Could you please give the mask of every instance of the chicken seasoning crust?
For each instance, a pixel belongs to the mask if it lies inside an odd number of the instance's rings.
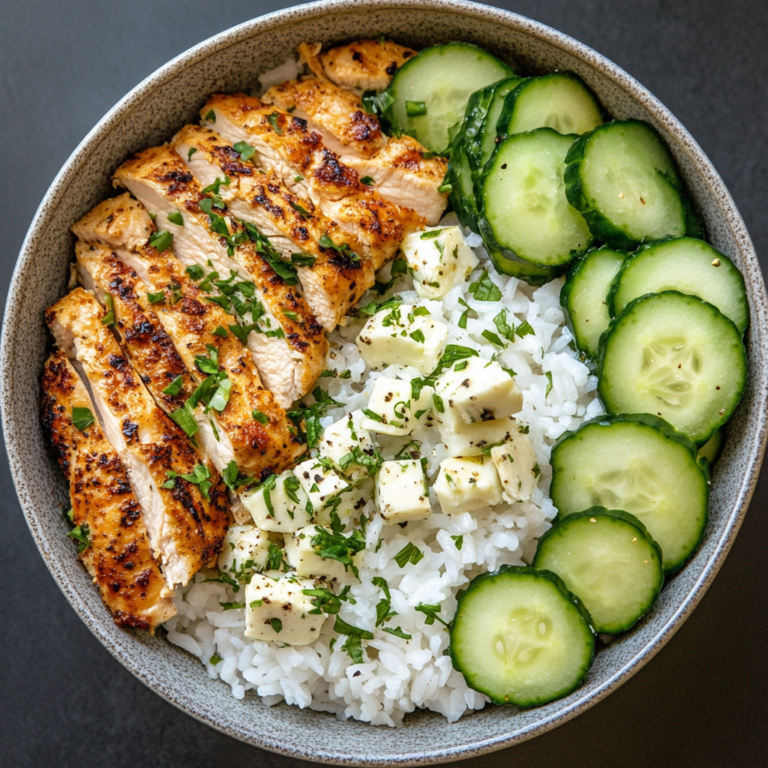
[[[212,94],[200,109],[200,125],[182,125],[166,143],[136,152],[113,171],[117,192],[71,225],[77,239],[70,291],[44,313],[56,347],[43,370],[42,426],[70,486],[70,531],[79,556],[119,627],[153,630],[161,624],[169,642],[194,655],[241,700],[251,689],[268,705],[284,702],[392,727],[418,707],[440,712],[451,722],[490,703],[533,707],[572,693],[588,675],[600,636],[626,632],[652,608],[667,575],[684,566],[706,533],[710,469],[723,445],[721,430],[745,389],[747,365],[742,336],[750,320],[744,280],[731,261],[703,240],[705,233],[661,136],[647,122],[607,119],[594,94],[574,72],[520,78],[510,66],[477,46],[455,41],[415,51],[383,38],[330,47],[303,42],[294,57],[261,76],[257,92]]]

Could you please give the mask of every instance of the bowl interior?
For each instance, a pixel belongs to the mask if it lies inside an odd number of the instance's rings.
[[[91,133],[63,169],[41,207],[22,250],[8,302],[3,335],[2,400],[5,432],[14,479],[32,532],[50,570],[76,610],[105,646],[128,668],[161,695],[199,719],[252,744],[306,759],[361,765],[440,762],[506,746],[549,729],[599,700],[631,675],[663,645],[698,601],[721,563],[738,528],[756,480],[765,440],[766,368],[759,355],[766,336],[765,293],[756,257],[738,212],[711,164],[677,121],[641,86],[593,51],[552,30],[518,16],[482,6],[438,0],[387,3],[340,1],[301,7],[251,22],[214,38],[170,63],[130,94]],[[691,562],[667,584],[652,612],[633,631],[600,651],[585,684],[569,697],[530,711],[492,707],[450,725],[439,715],[421,712],[409,716],[403,729],[372,728],[361,723],[284,705],[268,708],[251,692],[243,702],[234,700],[227,685],[209,680],[198,661],[160,638],[116,629],[84,570],[76,563],[60,510],[68,505],[66,484],[45,445],[38,424],[39,375],[50,346],[42,311],[64,293],[74,244],[68,226],[110,192],[110,173],[131,152],[166,140],[186,122],[196,121],[197,110],[212,91],[251,90],[262,72],[278,64],[302,41],[340,41],[384,34],[416,47],[458,39],[481,44],[528,75],[561,68],[575,71],[590,85],[612,117],[649,119],[666,137],[705,222],[711,243],[732,258],[746,276],[753,320],[747,338],[751,361],[750,385],[726,432],[725,450],[713,476],[710,522],[705,541]]]

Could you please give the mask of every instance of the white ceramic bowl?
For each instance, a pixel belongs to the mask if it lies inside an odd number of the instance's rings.
[[[454,760],[509,746],[555,727],[596,703],[630,677],[666,643],[696,605],[723,562],[744,515],[757,479],[765,443],[768,370],[760,352],[766,348],[767,330],[765,291],[757,259],[740,215],[714,167],[684,128],[649,92],[619,68],[589,48],[545,26],[513,14],[485,6],[448,0],[332,0],[268,15],[219,34],[170,62],[129,93],[89,134],[58,174],[34,219],[19,256],[10,291],[3,328],[1,391],[5,436],[16,487],[34,538],[53,576],[78,614],[111,653],[154,691],[199,720],[250,744],[304,759],[352,765],[414,765]],[[726,432],[725,451],[713,474],[710,522],[702,546],[687,566],[666,585],[652,612],[629,633],[600,651],[584,685],[568,697],[529,711],[492,707],[450,725],[437,714],[419,712],[408,717],[402,729],[379,728],[285,705],[267,709],[254,694],[238,702],[225,684],[209,680],[199,662],[161,638],[117,629],[73,553],[60,510],[68,497],[64,480],[47,449],[38,425],[39,377],[50,344],[42,311],[65,292],[68,264],[74,255],[70,225],[110,192],[110,173],[130,153],[168,139],[184,123],[194,120],[208,93],[252,88],[260,73],[283,61],[300,41],[334,42],[385,34],[415,47],[458,39],[480,44],[528,75],[564,68],[577,72],[593,89],[613,117],[649,119],[666,138],[705,222],[710,241],[733,259],[747,278],[752,321],[747,338],[751,361],[750,385]]]

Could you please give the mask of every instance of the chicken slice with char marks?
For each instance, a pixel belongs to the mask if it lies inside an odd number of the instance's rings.
[[[385,89],[389,84],[397,69],[415,55],[416,51],[383,38],[377,41],[364,39],[342,46],[335,47],[321,54],[321,44],[300,44],[298,51],[313,73],[319,77],[326,77],[339,86],[360,91]]]
[[[250,352],[228,329],[233,319],[218,305],[206,300],[206,294],[198,288],[169,251],[160,252],[148,244],[132,250],[115,238],[115,250],[107,249],[101,244],[78,245],[79,262],[83,252],[87,255],[92,273],[100,268],[105,270],[105,280],[109,282],[112,268],[124,281],[123,286],[130,280],[139,303],[148,302],[147,292],[165,297],[151,305],[151,312],[175,345],[194,390],[206,377],[196,363],[196,357],[211,358],[211,347],[216,351],[219,370],[224,372],[231,383],[229,399],[221,412],[211,409],[206,416],[202,403],[193,412],[199,429],[198,437],[205,452],[218,470],[223,471],[233,460],[241,473],[259,480],[287,469],[304,450],[288,418],[271,393],[263,388]],[[100,204],[76,225],[81,236],[90,239],[95,238],[100,230],[99,223],[106,217],[129,219],[145,217],[152,224],[143,206],[125,193],[118,208],[110,200]],[[126,349],[132,355],[132,346],[127,342]],[[118,308],[117,317],[119,327],[121,314]]]
[[[247,142],[257,150],[259,164],[266,170],[273,170],[291,192],[310,201],[324,216],[337,222],[353,251],[369,258],[376,270],[394,258],[401,242],[408,233],[424,227],[424,219],[412,209],[399,206],[386,200],[374,190],[361,183],[357,172],[340,161],[338,155],[323,145],[321,135],[308,129],[306,121],[276,107],[265,104],[254,96],[217,94],[211,97],[201,111],[204,118],[229,143]]]
[[[425,155],[426,151],[416,140],[407,136],[386,140],[376,117],[366,114],[358,97],[326,80],[316,78],[288,81],[266,92],[261,99],[287,110],[295,106],[294,115],[307,120],[309,128],[320,133],[325,145],[339,155],[342,162],[357,171],[361,178],[373,178],[375,190],[384,198],[400,206],[411,208],[426,219],[427,224],[431,226],[438,223],[447,204],[447,194],[439,191],[444,181],[447,168],[447,160],[439,156]]]
[[[173,234],[173,251],[185,266],[196,265],[208,271],[210,262],[223,279],[230,274],[244,282],[253,296],[247,302],[251,319],[248,343],[263,383],[274,395],[281,406],[286,407],[307,393],[324,366],[328,345],[321,326],[302,297],[275,272],[268,260],[248,238],[242,226],[222,207],[210,208],[209,214],[199,206],[214,198],[204,195],[199,184],[169,145],[142,151],[122,165],[115,173],[115,183],[126,188],[148,209],[156,214],[159,227]],[[167,217],[178,212],[183,218],[183,224],[176,224]]]
[[[161,562],[169,593],[179,584],[185,585],[197,571],[217,555],[227,528],[226,489],[219,475],[200,460],[181,431],[154,402],[109,329],[102,322],[106,314],[94,296],[78,287],[47,310],[46,320],[60,349],[83,371],[103,430],[125,467],[142,509],[142,515],[154,554]],[[169,472],[191,477],[177,477],[170,488]]]
[[[261,171],[251,163],[242,161],[238,152],[214,131],[196,126],[186,126],[173,140],[176,149],[200,183],[208,185],[225,176],[232,180],[229,185],[220,187],[220,193],[228,208],[237,218],[253,223],[287,262],[298,251],[311,256],[315,260],[309,267],[298,264],[297,271],[304,297],[315,315],[326,331],[332,331],[343,317],[375,282],[374,269],[366,256],[355,256],[319,245],[324,235],[341,244],[344,238],[335,222],[329,220],[316,210],[310,201],[300,199],[284,186],[274,171]]]
[[[94,414],[94,406],[82,381],[62,351],[57,351],[46,361],[42,379],[42,426],[53,447],[54,453],[69,483],[73,523],[87,533],[88,544],[80,553],[80,558],[99,589],[103,601],[111,612],[118,626],[153,630],[177,613],[173,601],[165,595],[166,582],[152,554],[139,503],[132,489],[124,466],[113,447],[106,438],[97,420],[82,431],[73,425],[73,408],[87,409]]]

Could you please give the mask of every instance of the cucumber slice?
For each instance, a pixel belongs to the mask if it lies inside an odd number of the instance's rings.
[[[600,337],[608,327],[611,319],[608,311],[607,298],[612,284],[627,254],[605,246],[589,251],[571,267],[560,295],[561,305],[567,309],[567,318],[578,349],[592,358],[597,358]]]
[[[706,469],[699,464],[694,445],[660,419],[644,414],[598,417],[560,439],[553,448],[551,459],[553,474],[550,494],[560,518],[596,506],[625,510],[639,519],[662,550],[664,572],[669,573],[676,570],[690,557],[701,539],[708,519],[709,487]]]
[[[612,318],[616,316],[633,300],[643,295],[671,290],[697,296],[712,304],[733,321],[743,335],[749,321],[749,306],[743,277],[730,259],[705,242],[692,238],[682,237],[674,239],[667,239],[644,245],[626,260],[609,294],[609,308]]]
[[[609,511],[602,507],[593,507],[585,512],[569,515],[559,522],[539,540],[533,567],[554,572],[561,578],[569,590],[578,596],[588,610],[596,632],[613,634],[627,630],[639,620],[653,605],[661,589],[664,579],[661,550],[638,519],[624,511]]]
[[[449,130],[463,119],[470,94],[501,79],[515,74],[511,68],[481,48],[467,43],[454,42],[424,49],[397,70],[388,88],[391,101],[386,114],[394,130],[414,137],[430,151],[444,153],[450,145]]]
[[[526,79],[507,96],[497,123],[497,135],[503,137],[544,127],[549,127],[562,134],[585,134],[603,123],[603,115],[592,92],[577,75],[571,72],[556,72],[544,76]]]
[[[492,249],[546,267],[556,267],[570,262],[574,256],[588,247],[592,239],[584,218],[567,203],[563,181],[564,159],[573,140],[572,136],[564,136],[549,128],[542,128],[531,132],[510,136],[500,144],[477,183],[480,231]]]
[[[470,687],[485,694],[495,703],[530,707],[539,705],[568,694],[578,687],[591,667],[594,654],[594,635],[585,610],[555,574],[526,567],[503,566],[499,571],[475,577],[460,597],[450,633],[450,652],[454,668],[461,672]]]
[[[516,277],[534,286],[541,286],[560,276],[564,268],[560,267],[546,268],[520,259],[510,254],[505,255],[485,245],[491,260],[498,272]]]
[[[451,191],[448,196],[462,226],[470,228],[474,232],[478,231],[477,211],[471,170],[464,146],[464,139],[463,134],[459,133],[453,143],[447,173],[447,179],[451,185]]]
[[[719,457],[722,451],[723,445],[723,434],[721,429],[717,429],[712,436],[698,451],[697,455],[700,461],[705,461],[708,467],[712,467]]]
[[[670,236],[690,235],[703,238],[703,227],[685,194],[672,157],[660,136],[648,123],[635,120],[609,122],[582,136],[573,145],[567,155],[565,178],[568,200],[573,207],[582,212],[594,236],[615,248],[632,251],[643,242]]]
[[[631,302],[611,324],[601,340],[598,363],[598,393],[608,413],[649,413],[661,417],[697,444],[705,443],[715,430],[728,420],[742,397],[747,382],[747,359],[740,333],[733,322],[712,305],[696,297],[672,291],[644,296]]]
[[[474,178],[478,177],[497,146],[497,139],[496,126],[507,94],[523,81],[521,77],[515,76],[501,81],[490,86],[485,90],[490,92],[485,114],[479,129],[475,134],[472,140],[468,142],[466,150]]]

